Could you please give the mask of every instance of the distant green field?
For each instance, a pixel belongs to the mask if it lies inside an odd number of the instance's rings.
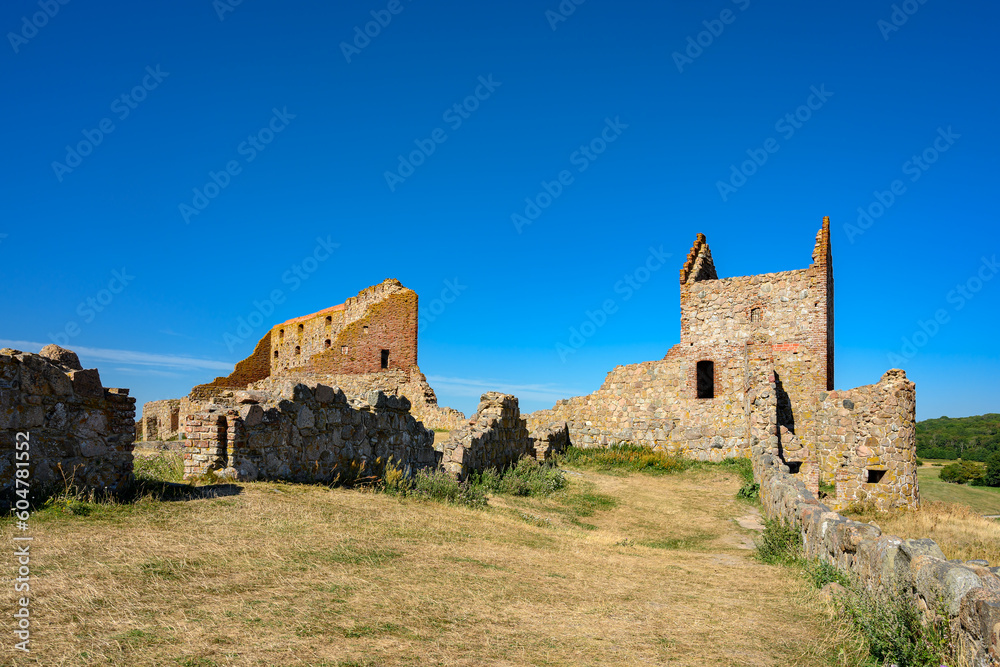
[[[976,511],[985,515],[1000,515],[1000,487],[978,487],[948,483],[939,479],[941,467],[931,467],[926,465],[918,469],[918,477],[920,489],[920,496],[922,501],[942,501],[954,503],[962,503],[970,506]]]

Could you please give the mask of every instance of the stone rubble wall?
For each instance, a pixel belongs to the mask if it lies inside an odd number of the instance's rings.
[[[916,461],[915,418],[915,387],[902,370],[893,369],[886,372],[877,384],[864,386],[846,391],[822,392],[816,398],[805,438],[816,447],[822,478],[829,483],[837,483],[836,508],[843,508],[853,503],[873,501],[880,510],[901,507],[918,508],[919,502]],[[868,482],[868,470],[885,471],[877,485]]]
[[[349,399],[340,389],[321,384],[309,385],[288,381],[273,391],[236,391],[230,405],[218,403],[199,413],[188,415],[186,420],[185,477],[200,476],[212,471],[222,476],[247,481],[262,479],[327,483],[359,474],[372,474],[389,461],[409,471],[436,465],[439,458],[433,447],[433,432],[412,418],[408,399],[370,390],[364,398]]]
[[[79,490],[112,492],[122,489],[132,481],[135,428],[135,399],[128,395],[129,389],[103,388],[97,368],[83,370],[76,354],[54,345],[46,345],[38,355],[8,348],[0,350],[0,506],[11,504],[14,499],[18,433],[28,433],[30,482],[33,495],[61,489],[64,483],[72,482]]]
[[[469,421],[461,411],[437,405],[437,396],[418,367],[410,371],[391,370],[374,373],[356,374],[298,374],[293,378],[269,378],[250,385],[247,389],[271,391],[292,379],[310,384],[322,383],[340,388],[348,397],[361,397],[372,391],[381,391],[387,394],[405,397],[411,404],[410,413],[427,427],[433,429],[454,430],[467,425]]]
[[[169,440],[178,437],[183,431],[183,425],[180,418],[180,398],[143,403],[141,419],[136,423],[136,435],[137,441],[146,441]]]
[[[570,445],[568,426],[565,422],[555,422],[546,426],[540,426],[528,434],[533,443],[534,455],[539,462],[548,461],[565,452]]]
[[[928,616],[935,613],[941,604],[965,655],[970,656],[974,667],[1000,667],[1000,569],[982,561],[948,561],[937,544],[931,539],[906,539],[882,534],[878,526],[849,520],[820,502],[797,476],[788,474],[788,469],[761,443],[754,447],[752,458],[765,516],[801,530],[805,556],[826,561],[857,577],[860,584],[871,590],[879,589],[901,592],[911,597]]]
[[[525,421],[520,415],[518,399],[511,395],[498,392],[488,392],[483,394],[476,414],[470,419],[467,427],[452,432],[450,438],[437,446],[441,454],[441,467],[461,480],[467,479],[471,474],[493,468],[501,470],[515,464],[524,456],[536,457],[535,441],[531,439]]]

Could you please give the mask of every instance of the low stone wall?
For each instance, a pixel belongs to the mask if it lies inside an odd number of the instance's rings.
[[[841,570],[855,575],[861,584],[869,588],[901,591],[915,600],[919,608],[929,615],[936,612],[940,603],[958,637],[961,649],[975,667],[1000,666],[1000,568],[987,566],[981,561],[947,561],[936,543],[928,539],[903,539],[882,534],[877,526],[850,520],[831,510],[813,495],[798,477],[788,474],[788,469],[762,445],[755,445],[752,455],[755,475],[761,487],[761,498],[765,515],[801,530],[805,555],[835,564]]]
[[[79,490],[115,492],[132,480],[132,452],[135,433],[135,399],[128,396],[128,389],[103,388],[97,369],[82,370],[77,354],[54,345],[47,345],[37,355],[7,348],[0,350],[0,507],[9,506],[15,500],[15,476],[19,462],[28,461],[32,494],[60,487],[70,480]]]
[[[444,469],[461,480],[467,479],[470,474],[492,468],[500,470],[514,464],[524,456],[536,457],[534,442],[529,436],[525,420],[520,416],[518,399],[514,396],[497,392],[488,392],[483,394],[476,414],[470,419],[467,427],[452,432],[450,438],[440,445],[441,464]]]
[[[396,464],[411,470],[436,465],[438,457],[433,447],[433,432],[417,422],[409,412],[410,405],[407,399],[376,391],[349,401],[344,392],[321,384],[314,385],[286,382],[273,393],[260,391],[235,391],[232,406],[218,404],[186,418],[185,477],[202,475],[210,471],[239,480],[277,479],[301,482],[331,482],[339,475],[343,478],[360,470],[371,471],[391,458]]]

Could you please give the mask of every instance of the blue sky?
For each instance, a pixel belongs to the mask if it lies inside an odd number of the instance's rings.
[[[660,358],[679,338],[678,271],[697,232],[706,233],[722,277],[806,267],[822,216],[832,216],[836,288],[836,383],[839,389],[875,382],[887,368],[901,365],[918,385],[918,418],[999,412],[997,336],[1000,291],[996,196],[998,137],[998,5],[985,2],[764,3],[757,0],[675,3],[551,0],[478,3],[408,0],[337,3],[210,0],[93,3],[15,0],[0,9],[4,106],[0,252],[2,344],[32,350],[56,339],[100,369],[105,385],[131,387],[139,402],[182,395],[248,355],[270,324],[332,305],[387,277],[397,278],[421,295],[420,363],[443,403],[471,413],[484,389],[512,390],[527,411],[597,388],[614,365]],[[614,310],[577,350],[570,333],[610,300]],[[257,311],[267,315],[248,337],[236,332]],[[266,303],[279,290],[282,304]]]

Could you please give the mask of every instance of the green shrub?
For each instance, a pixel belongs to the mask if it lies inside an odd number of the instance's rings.
[[[804,564],[804,572],[808,580],[817,588],[821,588],[830,583],[837,583],[845,587],[850,586],[850,579],[833,564],[825,560],[815,559]]]
[[[904,593],[872,592],[858,586],[852,586],[847,588],[847,594],[836,601],[841,615],[849,619],[856,629],[864,638],[870,654],[881,665],[895,664],[899,667],[939,667],[950,657],[950,634],[947,621],[937,620],[924,625],[921,618],[922,614]]]
[[[802,538],[800,532],[795,528],[786,526],[779,521],[771,519],[765,519],[765,528],[756,542],[756,558],[762,562],[770,564],[794,564],[801,561]]]
[[[744,483],[736,494],[737,498],[745,500],[755,501],[759,500],[760,488],[759,483],[753,482],[748,483]]]
[[[916,458],[916,466],[918,467],[922,467],[924,463],[924,462],[920,457]]]
[[[525,456],[515,465],[502,472],[492,468],[472,476],[471,484],[487,492],[520,496],[546,496],[566,486],[566,480],[562,471],[550,465],[541,464],[532,458]]]
[[[975,483],[984,476],[984,471],[983,467],[972,461],[960,461],[957,463],[948,465],[942,468],[940,475],[940,479],[945,482],[962,484],[969,483]]]
[[[987,461],[985,473],[982,479],[983,485],[993,487],[1000,487],[1000,452],[991,456]]]
[[[475,487],[467,482],[459,482],[450,474],[441,470],[420,470],[414,478],[412,489],[407,492],[413,495],[455,504],[478,508],[486,507],[487,502],[486,495],[480,487]]]

